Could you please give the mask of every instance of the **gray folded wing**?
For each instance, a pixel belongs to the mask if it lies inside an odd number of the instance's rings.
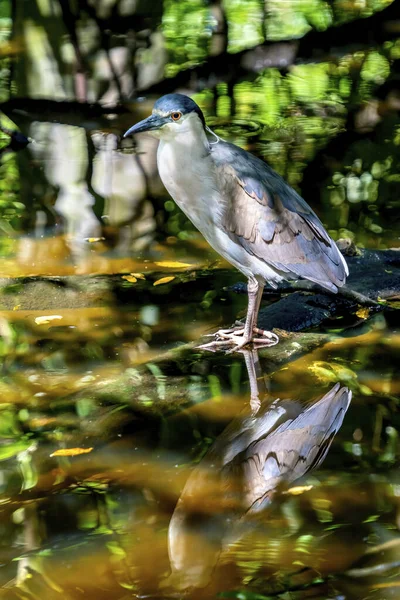
[[[329,236],[317,216],[301,197],[276,173],[267,164],[234,145],[222,141],[212,146],[211,152],[225,202],[221,210],[220,223],[222,227],[234,241],[242,246],[245,250],[263,261],[287,278],[300,277],[308,279],[334,291],[344,284],[348,271],[347,266],[335,243]]]

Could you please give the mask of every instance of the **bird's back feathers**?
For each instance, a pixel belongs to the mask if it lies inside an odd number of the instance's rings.
[[[334,292],[344,284],[348,270],[345,260],[334,242],[327,233],[318,217],[301,197],[274,171],[264,162],[240,148],[227,142],[220,141],[210,148],[220,186],[224,191],[225,204],[221,213],[221,226],[235,242],[242,246],[247,252],[262,260],[286,278],[300,277],[308,279]]]

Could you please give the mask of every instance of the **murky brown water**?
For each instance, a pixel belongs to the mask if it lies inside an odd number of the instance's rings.
[[[5,597],[123,598],[133,596],[210,598],[219,593],[243,589],[270,597],[290,588],[295,597],[370,597],[386,598],[387,573],[397,569],[397,414],[399,337],[381,314],[344,333],[331,334],[332,341],[291,362],[273,366],[264,350],[258,357],[212,355],[183,345],[222,323],[230,323],[245,306],[246,298],[221,287],[238,279],[233,270],[199,271],[191,268],[159,270],[154,263],[126,262],[126,273],[146,273],[146,279],[120,285],[119,261],[97,257],[105,263],[104,274],[91,289],[88,281],[74,290],[73,280],[28,277],[2,295],[9,308],[1,312],[2,389],[1,577]],[[323,413],[307,412],[306,403],[328,394]],[[24,305],[42,297],[47,309]],[[337,396],[328,393],[338,381],[342,387]],[[176,279],[154,287],[154,282],[168,276]],[[65,449],[76,449],[77,456],[62,456]],[[212,291],[212,311],[204,299]],[[348,390],[354,393],[348,410]]]

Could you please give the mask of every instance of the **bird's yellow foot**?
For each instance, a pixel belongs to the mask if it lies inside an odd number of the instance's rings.
[[[256,348],[260,348],[272,346],[279,342],[279,338],[275,333],[263,330],[257,327],[253,327],[253,336],[249,337],[245,337],[245,328],[241,325],[240,327],[236,327],[229,329],[222,329],[213,334],[216,339],[209,343],[198,346],[198,348],[208,350],[214,352],[218,350],[224,350],[228,353],[231,353],[239,351],[246,346],[253,343]]]

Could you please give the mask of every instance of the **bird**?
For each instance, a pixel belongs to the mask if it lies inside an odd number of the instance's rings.
[[[257,348],[275,345],[280,340],[276,334],[257,328],[257,319],[264,287],[267,282],[274,289],[281,280],[307,279],[334,293],[345,283],[349,269],[341,253],[315,213],[306,202],[288,183],[265,162],[238,146],[223,140],[207,126],[203,112],[194,100],[185,94],[173,93],[162,96],[155,102],[151,115],[128,129],[123,137],[145,132],[159,139],[157,154],[158,171],[166,190],[215,251],[240,271],[247,279],[248,305],[245,324],[216,332],[214,341],[201,347],[212,350],[219,349],[231,352],[238,351],[250,344]]]

